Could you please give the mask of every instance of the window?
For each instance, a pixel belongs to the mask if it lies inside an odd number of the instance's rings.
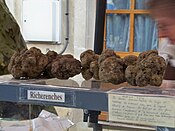
[[[158,43],[158,37],[155,20],[154,22],[149,16],[149,12],[147,9],[146,4],[149,0],[107,0],[106,20],[105,25],[105,37],[104,44],[105,48],[112,49],[116,51],[117,53],[123,57],[129,54],[137,55],[140,52],[147,51],[145,50],[157,49]]]

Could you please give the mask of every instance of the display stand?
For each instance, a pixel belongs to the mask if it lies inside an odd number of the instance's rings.
[[[111,109],[111,105],[109,105],[110,96],[111,92],[116,98],[122,94],[125,99],[121,102],[125,102],[128,96],[133,95],[134,93],[138,94],[137,92],[130,92],[136,90],[141,90],[138,97],[144,96],[144,100],[150,99],[153,95],[156,99],[151,99],[152,103],[153,103],[159,99],[166,102],[167,102],[162,108],[167,111],[167,112],[175,111],[172,104],[172,110],[170,111],[170,104],[166,101],[168,97],[171,100],[170,103],[175,100],[175,90],[172,88],[175,87],[175,81],[164,81],[161,88],[156,88],[154,89],[150,86],[143,88],[131,88],[126,84],[118,85],[113,85],[109,83],[103,83],[99,81],[92,81],[94,80],[86,81],[82,80],[81,85],[77,84],[76,80],[72,79],[66,80],[53,79],[31,80],[15,80],[10,76],[0,76],[0,101],[14,102],[26,104],[44,105],[48,105],[64,107],[73,108],[77,108],[86,110],[85,114],[88,116],[83,120],[93,124],[94,126],[94,131],[96,126],[99,130],[102,125],[96,124],[99,123],[97,118],[101,111],[105,111],[110,113]],[[116,121],[112,122],[113,119],[110,118],[109,125],[115,126],[113,125],[121,126],[123,123],[126,127],[131,129],[139,127],[139,129],[148,129],[147,127],[151,127],[150,129],[155,129],[156,131],[156,126],[158,127],[157,130],[163,125],[158,123],[154,125],[153,124],[149,125],[149,123],[143,124],[145,123],[140,123],[136,121],[130,122],[124,121],[121,124],[121,121]],[[175,130],[173,123],[175,124],[175,119],[174,114],[168,114],[173,117],[170,118],[173,122],[167,124],[167,128]],[[124,110],[119,116],[123,118],[130,115],[124,115]],[[57,100],[53,95],[59,96]],[[122,88],[125,85],[130,88]],[[161,107],[162,102],[158,105]],[[151,93],[147,92],[150,91]],[[135,108],[136,106],[132,107]],[[147,119],[150,120],[150,118]],[[46,95],[44,96],[41,95]],[[126,114],[126,109],[125,112]],[[118,113],[114,114],[115,115]],[[106,125],[108,124],[103,124]]]

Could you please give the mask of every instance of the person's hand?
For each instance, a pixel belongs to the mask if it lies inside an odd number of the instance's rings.
[[[163,57],[166,63],[167,65],[169,61],[169,55],[167,54],[159,54],[159,56]]]

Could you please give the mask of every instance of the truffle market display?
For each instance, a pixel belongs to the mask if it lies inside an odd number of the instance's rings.
[[[42,78],[40,77],[49,78],[68,79],[77,75],[81,73],[83,78],[87,80],[93,79],[102,81],[103,82],[108,82],[114,84],[119,84],[124,82],[128,82],[131,86],[145,86],[149,85],[156,86],[160,86],[162,83],[163,77],[166,67],[166,63],[164,59],[158,55],[158,51],[154,50],[150,50],[145,52],[140,53],[138,57],[133,55],[129,55],[122,58],[116,54],[114,50],[107,49],[103,51],[101,55],[97,55],[93,50],[87,50],[81,53],[80,57],[80,61],[76,59],[70,54],[60,55],[53,51],[48,51],[47,54],[43,54],[40,49],[36,48],[37,47],[33,47],[29,49],[24,49],[23,51],[15,53],[11,58],[8,69],[15,79],[19,79],[24,78],[28,79],[33,78]]]
[[[104,82],[108,82],[114,84],[119,84],[125,82],[125,81],[129,83],[130,85],[135,86],[145,86],[149,85],[156,86],[160,86],[162,83],[163,77],[166,67],[166,63],[164,59],[160,56],[158,55],[158,51],[156,50],[151,50],[140,53],[138,57],[133,55],[129,55],[124,57],[125,58],[120,58],[113,50],[107,49],[106,50],[105,49],[99,57],[98,55],[98,59],[95,59],[95,54],[92,50],[88,50],[82,53],[80,57],[81,62],[83,67],[82,72],[82,76],[87,80],[91,79],[93,77],[94,79],[103,81]]]
[[[70,77],[72,77],[80,73],[81,73],[81,65],[80,61],[76,59],[71,55],[70,54],[64,55],[60,55],[53,51],[50,51],[46,54],[41,53],[41,50],[35,47],[31,47],[33,48],[22,50],[24,51],[18,52],[17,52],[12,56],[9,64],[8,67],[9,72],[13,75],[14,78],[18,79],[25,78],[23,79],[39,78],[43,77],[48,78],[53,78],[53,77],[61,79],[67,79]]]

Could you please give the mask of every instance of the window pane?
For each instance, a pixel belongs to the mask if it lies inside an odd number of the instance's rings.
[[[107,16],[106,33],[106,46],[108,49],[112,49],[116,51],[128,52],[129,50],[129,15],[122,15],[112,14],[108,14]]]
[[[107,0],[107,8],[108,10],[112,10],[125,9],[129,9],[130,5],[130,0]]]
[[[135,4],[136,9],[147,9],[147,4],[149,0],[136,0],[136,6]]]
[[[147,50],[156,49],[157,49],[158,43],[158,35],[157,31],[156,24],[149,16],[150,15],[135,15],[135,30],[134,47],[134,51],[137,52],[142,52]]]

